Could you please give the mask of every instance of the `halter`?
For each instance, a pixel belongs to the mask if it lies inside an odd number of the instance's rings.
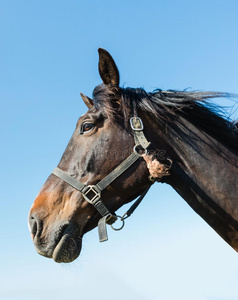
[[[121,217],[117,215],[111,213],[104,204],[101,199],[101,192],[113,182],[117,178],[123,173],[132,165],[143,155],[147,153],[147,149],[150,144],[147,140],[143,132],[143,128],[144,129],[142,120],[137,116],[135,116],[130,119],[130,125],[133,131],[134,136],[135,144],[133,151],[128,158],[127,158],[120,164],[111,172],[99,182],[95,185],[86,185],[74,178],[64,171],[57,167],[53,171],[52,173],[74,188],[81,192],[85,200],[96,208],[101,215],[103,217],[99,220],[98,225],[99,238],[100,242],[107,241],[108,239],[106,227],[106,224],[109,224],[114,230],[121,230],[124,226],[124,220],[130,216],[141,202],[151,186],[154,182],[152,180],[150,184],[125,214]],[[122,226],[117,229],[112,226],[112,225],[119,217],[122,222]]]

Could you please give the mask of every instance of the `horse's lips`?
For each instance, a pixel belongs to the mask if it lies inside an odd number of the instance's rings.
[[[56,246],[53,252],[52,257],[54,261],[60,263],[62,262],[67,263],[71,262],[76,259],[79,255],[81,250],[82,244],[82,239],[77,234],[77,232],[72,232],[72,230],[70,230],[66,229],[63,234],[60,240]]]

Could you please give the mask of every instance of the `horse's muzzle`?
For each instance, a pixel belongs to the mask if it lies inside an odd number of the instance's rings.
[[[80,235],[78,225],[74,222],[68,222],[64,224],[56,225],[52,227],[50,233],[47,234],[47,237],[42,237],[43,227],[43,222],[35,215],[30,215],[29,218],[28,223],[31,234],[32,239],[37,252],[41,255],[49,258],[53,258],[54,261],[60,263],[62,262],[67,263],[71,262],[76,259],[79,255],[81,250],[82,243],[82,239]]]

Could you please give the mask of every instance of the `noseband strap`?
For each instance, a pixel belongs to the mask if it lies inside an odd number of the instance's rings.
[[[58,177],[71,186],[81,192],[86,201],[95,207],[102,217],[98,222],[98,226],[99,236],[100,242],[108,240],[106,228],[106,224],[112,225],[119,217],[111,213],[104,204],[101,199],[101,192],[113,182],[117,178],[139,159],[142,155],[146,153],[148,148],[150,144],[147,140],[143,132],[143,124],[141,119],[137,117],[132,117],[130,120],[131,127],[133,131],[134,135],[135,144],[134,151],[120,164],[111,172],[99,182],[95,185],[86,185],[73,177],[66,172],[57,167],[53,170],[52,174]],[[138,199],[132,206],[124,215],[121,219],[124,225],[124,220],[131,215],[142,200],[148,191],[151,183],[148,188],[144,191]]]

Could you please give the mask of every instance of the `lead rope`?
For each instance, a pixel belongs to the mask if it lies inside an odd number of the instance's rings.
[[[150,184],[145,190],[134,203],[121,218],[121,220],[124,220],[131,216],[132,214],[141,202],[146,195],[153,183],[151,182]],[[116,229],[112,227],[114,230]]]

